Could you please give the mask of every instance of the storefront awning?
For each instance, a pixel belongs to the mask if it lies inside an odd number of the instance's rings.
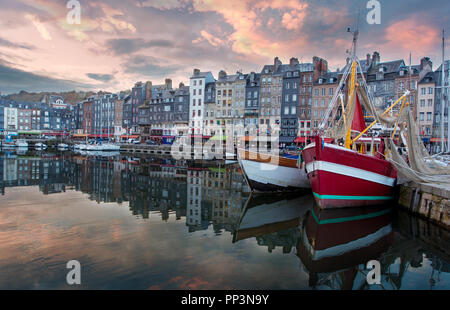
[[[440,142],[443,140],[440,138],[431,138],[430,141],[433,142]],[[444,141],[447,142],[447,138],[444,138]]]
[[[103,138],[114,137],[114,135],[112,134],[90,134],[89,137],[92,138]]]
[[[126,138],[135,139],[139,138],[139,135],[123,135],[119,138],[124,139],[128,139]]]

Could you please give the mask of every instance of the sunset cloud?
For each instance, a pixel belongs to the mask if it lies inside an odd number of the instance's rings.
[[[311,62],[313,55],[327,59],[331,70],[344,66],[347,49],[351,46],[351,36],[346,32],[346,28],[355,24],[357,8],[361,5],[359,0],[345,0],[334,2],[298,0],[136,0],[82,1],[81,24],[68,24],[66,18],[68,11],[63,0],[21,0],[16,1],[3,1],[0,5],[0,61],[3,66],[62,81],[72,81],[77,85],[89,85],[111,91],[117,91],[130,88],[138,80],[151,79],[155,84],[163,82],[166,77],[171,77],[175,85],[181,82],[187,83],[193,68],[212,71],[216,75],[219,70],[224,69],[228,72],[239,70],[246,72],[258,71],[277,56],[285,63],[293,56],[304,62]],[[368,53],[379,51],[383,60],[406,58],[412,51],[414,64],[423,56],[440,59],[440,28],[450,28],[449,19],[441,12],[450,10],[450,1],[430,0],[426,3],[419,0],[410,0],[406,9],[403,0],[382,3],[382,25],[369,25],[365,23],[365,6],[361,6],[360,30],[358,45],[358,54],[363,57]],[[25,79],[21,89],[34,88],[29,79]],[[5,92],[4,85],[0,84],[0,91]],[[110,75],[114,75],[114,79],[107,80]],[[92,74],[101,78],[96,80]]]

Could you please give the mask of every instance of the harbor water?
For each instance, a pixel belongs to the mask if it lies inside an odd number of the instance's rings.
[[[314,289],[450,289],[450,232],[400,210],[393,205],[325,211],[317,208],[311,195],[281,195],[251,196],[238,165],[232,162],[198,162],[178,161],[168,158],[132,157],[115,154],[108,155],[62,152],[2,151],[0,157],[0,289],[287,289],[291,290]],[[81,285],[69,285],[66,280],[70,260],[79,261],[81,268]],[[372,260],[379,261],[381,269],[381,284],[369,284],[367,280],[368,269],[366,263]]]

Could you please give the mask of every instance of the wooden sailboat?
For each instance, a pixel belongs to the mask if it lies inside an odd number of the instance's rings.
[[[279,192],[288,192],[306,190],[310,188],[309,181],[303,165],[296,158],[289,158],[272,154],[265,154],[253,151],[242,149],[238,149],[238,160],[246,180],[252,192],[256,193]]]

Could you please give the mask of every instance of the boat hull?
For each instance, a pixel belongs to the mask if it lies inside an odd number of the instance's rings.
[[[238,150],[239,162],[249,186],[254,193],[281,192],[299,191],[309,189],[310,185],[305,170],[297,168],[297,160],[293,159],[289,159],[272,155],[269,156],[243,150]]]
[[[386,160],[363,154],[338,146],[324,143],[320,137],[316,137],[314,143],[308,146],[303,150],[303,154],[306,164],[306,168],[311,185],[314,197],[319,207],[324,209],[331,208],[357,207],[371,205],[377,205],[385,203],[393,199],[393,187],[396,185],[397,173],[393,166]]]

